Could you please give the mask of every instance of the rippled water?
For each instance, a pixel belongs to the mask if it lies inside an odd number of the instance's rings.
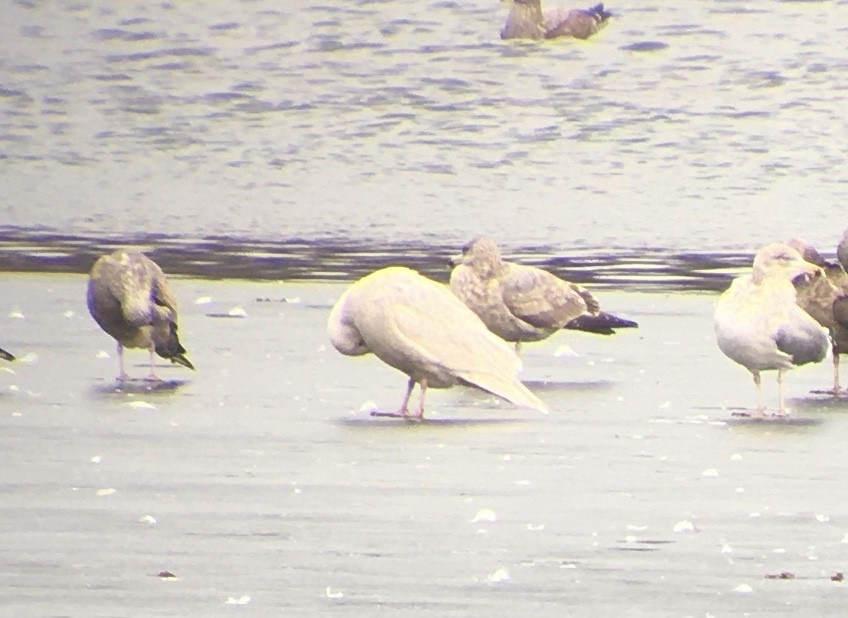
[[[21,1],[6,6],[0,29],[0,181],[0,231],[42,240],[53,233],[80,243],[166,238],[173,247],[185,239],[228,238],[236,245],[335,244],[352,250],[419,247],[426,253],[459,246],[479,232],[494,235],[511,251],[543,249],[552,256],[749,254],[769,240],[800,234],[830,254],[846,223],[848,129],[845,112],[848,59],[840,42],[848,33],[848,2],[607,2],[617,17],[597,39],[587,42],[504,43],[497,36],[508,7],[493,0],[271,2],[124,3],[84,0],[60,5]],[[334,264],[312,266],[332,276]]]

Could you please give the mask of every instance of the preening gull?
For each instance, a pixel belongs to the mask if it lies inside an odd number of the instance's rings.
[[[778,370],[779,415],[787,415],[783,390],[783,375],[786,370],[811,362],[819,362],[825,358],[828,347],[828,337],[823,328],[797,304],[793,279],[800,276],[815,277],[823,276],[820,268],[805,261],[795,249],[783,243],[772,243],[760,250],[755,257],[751,274],[737,277],[719,299],[716,306],[714,326],[719,347],[724,354],[750,371],[756,384],[758,406],[756,414],[762,417],[765,413],[761,385],[761,371]]]
[[[16,359],[15,358],[12,354],[1,348],[0,349],[0,359],[6,360],[9,361],[13,361]]]
[[[615,328],[636,327],[637,323],[600,311],[599,303],[590,292],[579,286],[561,279],[540,268],[512,263],[503,260],[498,245],[491,238],[479,237],[467,243],[460,254],[450,259],[454,266],[450,279],[451,290],[481,319],[491,331],[503,339],[517,344],[544,339],[561,329],[568,328],[602,334],[613,334]]]
[[[820,324],[827,329],[830,335],[833,365],[833,388],[829,391],[835,395],[841,393],[840,380],[840,354],[848,354],[848,275],[840,263],[827,262],[813,247],[798,239],[792,239],[787,243],[798,251],[806,261],[821,268],[826,276],[812,279],[796,279],[794,283],[796,288],[798,304]]]
[[[536,39],[564,37],[572,37],[580,39],[586,39],[606,26],[612,14],[604,10],[603,3],[586,9],[568,9],[563,7],[542,11],[541,0],[514,0],[511,9],[500,35],[502,39]]]
[[[426,388],[446,388],[459,384],[476,387],[494,394],[520,406],[546,412],[546,406],[518,380],[517,375],[521,367],[521,361],[510,347],[487,330],[484,324],[444,286],[404,267],[388,267],[365,276],[344,292],[330,312],[327,328],[331,343],[342,354],[354,356],[372,353],[386,363],[409,376],[406,393],[397,413],[388,415],[409,418],[423,418]],[[410,396],[416,383],[420,384],[421,394],[417,410],[412,414],[408,409]]]
[[[90,314],[102,329],[116,340],[119,365],[118,380],[122,381],[128,378],[124,369],[123,354],[124,347],[148,349],[150,354],[150,369],[149,380],[159,380],[154,371],[154,352],[160,356],[191,369],[195,369],[185,356],[186,351],[180,343],[177,334],[177,301],[161,268],[140,252],[118,250],[97,260],[91,270],[87,290],[87,301]]]

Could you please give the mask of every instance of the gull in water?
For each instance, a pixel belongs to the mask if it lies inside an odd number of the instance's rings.
[[[161,268],[140,252],[118,250],[97,260],[91,270],[87,290],[87,301],[90,314],[102,329],[116,340],[119,365],[118,381],[129,379],[124,369],[123,351],[125,347],[148,349],[150,356],[150,373],[147,379],[153,381],[159,380],[154,371],[154,352],[160,356],[191,369],[195,369],[185,355],[186,351],[180,343],[177,334],[177,301]]]
[[[829,392],[835,395],[840,394],[840,354],[848,354],[848,276],[843,265],[825,261],[815,249],[800,239],[792,239],[787,243],[798,251],[806,261],[821,268],[826,276],[812,279],[797,279],[793,282],[797,291],[797,303],[820,324],[827,329],[830,335],[833,365],[833,387]]]
[[[0,349],[0,359],[6,360],[9,361],[13,361],[16,359],[15,358],[12,354],[1,348]]]
[[[750,371],[753,377],[757,392],[757,416],[765,416],[760,375],[762,371],[778,370],[779,405],[778,414],[782,416],[788,415],[784,400],[783,378],[786,371],[800,365],[821,361],[825,358],[829,344],[827,333],[796,301],[796,291],[792,281],[798,277],[814,278],[822,276],[822,269],[805,261],[795,249],[783,243],[772,243],[760,250],[755,257],[751,274],[737,277],[719,299],[716,306],[714,326],[719,347],[724,354]]]
[[[602,334],[614,334],[615,328],[638,327],[637,323],[601,311],[599,303],[589,291],[537,267],[515,264],[503,260],[498,245],[490,238],[478,237],[466,244],[461,254],[450,258],[453,268],[450,279],[450,288],[486,325],[492,332],[507,341],[516,343],[517,350],[522,342],[540,341],[564,328]]]
[[[548,39],[560,37],[572,37],[580,39],[586,39],[606,26],[612,14],[604,10],[603,3],[586,9],[568,9],[563,7],[542,11],[541,0],[514,0],[505,24],[500,33],[501,39]]]
[[[342,354],[354,356],[372,353],[386,363],[409,376],[407,387],[401,406],[396,413],[371,413],[378,416],[392,416],[415,419],[423,419],[425,394],[428,388],[447,388],[458,384],[476,387],[505,399],[516,405],[546,412],[546,406],[520,382],[517,376],[521,368],[521,361],[510,347],[487,330],[486,326],[444,286],[404,267],[388,267],[365,276],[344,292],[330,312],[327,328],[331,343]],[[420,385],[421,393],[418,408],[413,413],[407,408],[415,383]]]

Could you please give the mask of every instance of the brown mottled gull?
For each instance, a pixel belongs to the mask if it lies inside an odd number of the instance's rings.
[[[795,249],[783,243],[772,243],[760,250],[755,257],[751,274],[737,277],[719,299],[716,306],[714,326],[719,347],[724,354],[750,371],[756,385],[758,405],[756,415],[765,415],[761,385],[761,371],[778,370],[779,415],[787,415],[783,390],[783,375],[785,371],[806,363],[819,362],[825,358],[829,344],[827,335],[823,328],[797,304],[792,280],[799,276],[818,277],[822,275],[821,269],[805,261]]]
[[[180,343],[177,334],[177,301],[169,286],[164,273],[157,264],[139,252],[118,250],[98,259],[91,270],[87,291],[87,301],[90,314],[102,329],[116,340],[119,365],[118,380],[122,381],[128,378],[124,369],[123,352],[125,347],[148,349],[150,354],[150,373],[147,379],[159,381],[154,371],[154,352],[160,356],[191,369],[195,369],[185,355],[186,351]]]
[[[799,279],[794,282],[797,294],[797,303],[820,324],[827,329],[830,335],[833,365],[833,388],[829,391],[835,395],[841,393],[840,378],[840,354],[848,354],[848,275],[841,264],[828,262],[811,246],[799,239],[792,239],[787,243],[798,251],[806,261],[821,268],[826,276],[812,279]]]
[[[636,327],[636,323],[601,311],[598,302],[590,292],[537,267],[515,264],[503,260],[498,245],[490,238],[478,237],[466,244],[461,254],[450,259],[454,266],[450,279],[451,290],[482,320],[491,331],[503,339],[517,344],[541,340],[564,328],[579,330],[602,334],[612,334],[615,328]]]
[[[459,384],[476,387],[506,399],[516,405],[546,411],[545,405],[519,381],[517,376],[522,364],[510,347],[487,330],[484,324],[444,286],[404,267],[388,267],[365,276],[344,292],[331,311],[327,327],[330,340],[338,351],[346,355],[374,354],[384,362],[409,376],[406,393],[397,413],[388,415],[422,419],[424,411],[424,399],[427,388],[445,388]],[[408,410],[409,398],[416,382],[422,387],[418,409],[413,414]]]
[[[580,39],[586,39],[606,26],[612,14],[604,10],[603,3],[586,9],[576,9],[558,8],[542,11],[541,0],[514,0],[511,9],[500,35],[502,39],[536,39],[564,37],[572,37]]]
[[[0,349],[0,359],[6,360],[9,361],[13,361],[16,359],[15,358],[12,354],[1,348]]]

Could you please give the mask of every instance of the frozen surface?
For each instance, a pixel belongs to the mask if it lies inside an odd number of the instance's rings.
[[[0,612],[9,616],[413,615],[504,616],[520,615],[660,616],[841,614],[846,586],[830,578],[846,569],[848,401],[809,393],[831,381],[829,362],[790,373],[787,390],[796,421],[747,423],[731,414],[754,403],[754,388],[746,372],[720,355],[712,333],[713,294],[602,292],[605,309],[641,322],[641,329],[606,338],[566,332],[524,349],[526,383],[552,408],[549,416],[519,410],[474,390],[433,391],[428,402],[433,421],[417,424],[369,418],[371,407],[394,408],[403,392],[404,377],[375,359],[350,359],[337,354],[326,341],[325,320],[342,284],[230,283],[177,279],[172,284],[181,302],[181,334],[198,372],[162,367],[167,384],[153,392],[140,383],[117,391],[114,346],[84,311],[84,277],[7,275],[0,282],[0,333],[2,345],[26,361],[0,367],[0,578]],[[128,356],[130,374],[145,376],[145,353]],[[765,381],[769,406],[776,405],[772,376]]]

